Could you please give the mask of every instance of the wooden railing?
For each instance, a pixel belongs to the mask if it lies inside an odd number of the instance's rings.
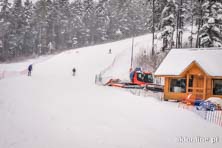
[[[194,95],[198,98],[204,98],[204,88],[196,87],[188,87],[188,92],[193,94]]]

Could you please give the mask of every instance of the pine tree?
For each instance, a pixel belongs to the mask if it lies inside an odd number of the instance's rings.
[[[168,0],[166,5],[163,10],[161,16],[161,27],[162,31],[163,45],[163,50],[167,49],[171,49],[173,45],[174,41],[173,43],[173,37],[175,29],[175,24],[176,26],[175,22],[176,6],[174,1],[172,0]]]
[[[70,18],[71,14],[70,13],[69,0],[59,0],[59,9],[58,9],[60,16],[60,29],[61,27],[60,37],[61,43],[63,48],[66,49],[71,47],[71,35],[70,31],[71,23]]]
[[[57,17],[54,17],[53,12],[54,11],[53,2],[51,0],[47,0],[46,2],[47,8],[47,13],[46,18],[47,26],[46,30],[47,34],[47,39],[46,37],[47,42],[46,44],[48,49],[48,53],[52,53],[56,50],[55,47],[55,25],[56,23],[55,18]]]
[[[185,20],[186,25],[191,26],[190,32],[190,36],[188,36],[189,43],[189,47],[192,48],[193,46],[194,40],[194,36],[196,33],[194,29],[196,20],[197,20],[197,14],[198,10],[197,9],[198,7],[196,6],[197,2],[196,0],[188,0],[186,4],[186,10],[185,17],[184,22]]]
[[[1,6],[0,15],[0,61],[2,61],[6,60],[8,52],[8,44],[9,30],[10,32],[9,28],[11,24],[11,9],[10,11],[11,7],[11,3],[8,2],[8,0],[0,0],[0,8]]]
[[[200,46],[200,36],[199,38],[200,34],[200,30],[203,25],[203,14],[204,16],[203,12],[202,7],[204,0],[198,0],[195,4],[194,2],[194,7],[196,7],[196,9],[194,9],[194,14],[195,12],[194,16],[196,16],[196,24],[198,27],[196,41],[196,48],[199,48]]]
[[[162,27],[161,29],[161,23],[160,23],[162,19],[161,16],[162,16],[162,12],[165,7],[167,3],[167,1],[165,0],[155,0],[154,3],[155,1],[154,5],[154,9],[155,15],[154,20],[156,25],[155,29],[156,27],[156,30],[161,31]],[[153,1],[150,1],[150,8],[152,6],[151,2]]]
[[[206,1],[202,6],[204,16],[203,19],[203,25],[200,30],[200,45],[203,47],[222,47],[222,37],[221,32],[219,28],[219,22],[221,22],[222,20],[221,16],[222,14],[222,2],[220,1],[213,0],[211,1]]]
[[[85,32],[83,32],[85,37],[85,44],[94,44],[95,38],[94,40],[95,36],[96,24],[95,8],[94,1],[92,0],[83,0],[84,13],[83,14],[83,20]]]
[[[177,8],[176,6],[177,10],[176,8],[177,13],[176,34],[176,48],[182,48],[183,44],[183,37],[182,39],[183,34],[184,28],[183,28],[186,22],[188,22],[189,17],[186,15],[189,11],[191,3],[190,5],[189,1],[179,0],[176,2]]]
[[[108,1],[107,10],[108,11],[107,16],[109,18],[109,22],[108,26],[107,33],[110,39],[120,39],[123,33],[122,32],[120,29],[119,20],[121,12],[120,14],[120,12],[121,8],[119,3],[121,2],[118,0],[111,0],[113,1]]]
[[[10,12],[10,9],[11,3],[8,2],[8,0],[0,0],[0,9],[1,7],[0,16],[1,21],[7,20]]]
[[[35,53],[40,54],[46,54],[50,52],[48,47],[49,39],[48,30],[50,26],[49,25],[48,19],[50,14],[49,15],[50,6],[51,8],[49,0],[40,0],[36,2],[34,9],[34,15],[33,17],[35,26],[35,30],[36,34],[35,33],[36,43],[36,49]]]
[[[107,10],[106,4],[107,6],[107,0],[100,0],[98,4],[95,9],[96,17],[97,18],[96,25],[97,30],[96,28],[97,33],[96,31],[95,41],[97,42],[106,41],[108,39],[107,30],[109,22],[109,18],[107,16],[107,12],[106,8]]]
[[[138,35],[143,33],[144,32],[150,31],[152,28],[152,7],[151,7],[152,5],[146,2],[148,1],[145,0],[131,0],[129,6],[128,5],[129,9],[127,14],[128,16],[128,20],[127,22],[132,25],[129,25],[130,29],[135,31],[130,34]]]
[[[33,38],[34,34],[32,29],[33,21],[32,23],[33,11],[33,7],[32,2],[29,1],[31,0],[26,0],[24,4],[24,13],[25,29],[23,45],[24,53],[22,54],[29,55],[34,53],[34,49],[33,51],[35,45],[34,44],[34,36]]]
[[[84,25],[82,18],[83,20],[83,5],[81,1],[82,0],[77,0],[73,2],[72,2],[70,6],[71,16],[70,20],[71,26],[71,35],[72,45],[71,45],[73,48],[84,45],[84,37],[83,35],[84,27],[83,23]]]
[[[59,1],[57,0],[53,0],[52,2],[48,0],[49,8],[49,10],[47,20],[49,24],[49,28],[48,30],[50,31],[49,36],[49,42],[51,42],[56,51],[57,50],[63,49],[61,42],[61,28],[60,23],[61,25],[60,21],[61,17],[59,9],[60,9]]]
[[[152,27],[150,19],[151,18],[150,3],[146,0],[127,0],[121,1],[117,0],[113,0],[108,2],[107,7],[107,15],[109,19],[109,24],[107,33],[110,39],[120,39],[124,37],[130,37],[134,35],[142,34],[145,32],[150,31],[151,27]]]
[[[9,47],[8,48],[9,52],[9,56],[12,58],[16,57],[17,56],[21,56],[21,55],[23,52],[23,47],[22,49],[23,43],[23,41],[25,29],[24,9],[22,5],[22,0],[14,0],[14,4],[12,8],[12,18],[10,28],[10,32],[8,40]]]
[[[117,18],[118,18],[119,22],[119,24],[118,24],[121,31],[124,36],[134,36],[135,34],[135,25],[136,25],[135,21],[136,17],[134,12],[132,11],[131,10],[129,6],[130,6],[131,2],[132,1],[126,0],[124,3],[124,1],[119,4],[122,5],[122,9],[121,7],[120,12]]]

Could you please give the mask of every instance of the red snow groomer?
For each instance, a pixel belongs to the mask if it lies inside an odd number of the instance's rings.
[[[148,84],[152,84],[153,82],[153,76],[151,72],[145,72],[141,70],[143,69],[139,68],[134,68],[136,69],[130,72],[130,76],[131,84],[133,85],[137,85],[141,87],[143,87]]]
[[[154,91],[162,91],[163,89],[164,88],[160,85],[154,84],[154,80],[153,75],[151,72],[145,72],[140,68],[135,68],[135,70],[131,71],[130,74],[130,81],[132,82],[121,82],[121,80],[117,79],[110,79],[106,84],[106,85],[116,87],[126,88],[139,89],[146,89]]]

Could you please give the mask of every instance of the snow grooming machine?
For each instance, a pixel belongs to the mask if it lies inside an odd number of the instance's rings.
[[[163,92],[163,86],[161,85],[155,84],[154,81],[153,74],[150,72],[141,71],[143,70],[140,68],[135,68],[135,70],[131,71],[129,75],[130,79],[131,82],[123,82],[119,79],[111,79],[104,85],[115,87],[117,87],[129,89],[140,89],[149,90],[155,92]]]

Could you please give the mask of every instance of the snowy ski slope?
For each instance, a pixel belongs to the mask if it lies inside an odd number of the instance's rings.
[[[192,112],[179,108],[177,103],[169,102],[163,102],[151,97],[143,97],[135,96],[123,90],[108,87],[98,86],[94,84],[95,74],[97,74],[111,64],[116,56],[122,55],[124,56],[131,47],[131,39],[127,39],[122,41],[67,51],[34,65],[32,78],[24,75],[4,79],[0,80],[0,148],[150,148],[166,148],[170,147],[175,148],[182,148],[193,147],[206,148],[210,147],[220,148],[222,145],[222,128],[204,120]],[[179,138],[183,137],[194,138],[199,137],[206,138],[219,138],[219,141],[202,142],[190,142],[180,143]],[[135,45],[138,49],[142,46],[147,46],[147,39],[151,36],[143,36],[138,38]],[[128,69],[127,61],[123,61],[118,66],[116,73],[121,69]],[[75,77],[72,76],[72,68],[76,66],[77,72]],[[108,54],[109,48],[112,48],[112,54]],[[15,68],[20,69],[18,64]]]

